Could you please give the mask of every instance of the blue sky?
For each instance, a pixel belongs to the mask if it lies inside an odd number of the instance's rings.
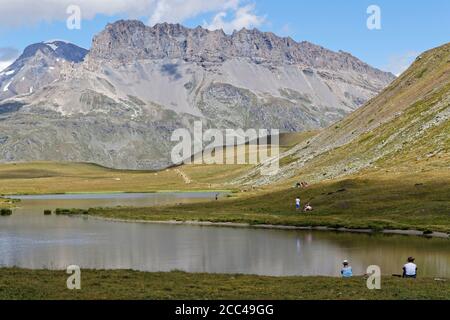
[[[299,0],[295,1],[279,0],[101,0],[52,0],[28,1],[2,0],[0,4],[0,69],[10,62],[14,55],[20,52],[29,44],[52,39],[63,39],[89,49],[93,35],[102,30],[107,23],[124,18],[137,18],[150,25],[156,22],[179,22],[190,27],[200,25],[211,28],[225,28],[228,33],[235,28],[254,27],[284,36],[289,36],[298,41],[306,40],[334,50],[344,50],[374,66],[397,74],[404,70],[417,55],[426,50],[450,41],[450,0],[370,0],[317,0],[313,1]],[[69,30],[66,26],[67,15],[66,10],[70,4],[78,4],[82,13],[81,29]],[[368,30],[366,23],[369,16],[366,11],[369,5],[377,5],[381,10],[381,30]]]

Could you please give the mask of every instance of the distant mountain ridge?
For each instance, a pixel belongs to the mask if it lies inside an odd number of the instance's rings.
[[[0,89],[0,100],[19,95],[32,93],[42,87],[49,84],[58,79],[64,63],[79,63],[83,61],[88,51],[73,44],[59,40],[54,40],[50,41],[33,44],[25,48],[21,56],[10,66],[0,73]]]
[[[335,52],[305,41],[299,43],[288,37],[280,37],[270,32],[262,32],[256,29],[250,30],[245,28],[230,35],[225,34],[222,30],[210,31],[201,27],[193,29],[187,28],[179,24],[172,24],[164,23],[149,27],[139,21],[126,21],[122,20],[108,25],[101,33],[94,37],[90,56],[95,59],[181,59],[191,62],[222,62],[234,58],[248,58],[255,63],[286,64],[302,65],[314,68],[327,68],[335,70],[344,69],[368,73],[372,76],[377,76],[386,81],[393,81],[394,75],[381,71],[372,67],[349,54],[342,51]]]
[[[109,167],[135,169],[157,169],[170,165],[171,133],[178,128],[191,128],[194,120],[201,120],[206,128],[275,128],[285,132],[301,131],[322,128],[342,118],[368,101],[395,79],[393,75],[373,68],[347,53],[331,51],[307,42],[298,43],[289,38],[283,38],[256,30],[242,30],[227,36],[223,31],[209,31],[200,27],[191,29],[175,24],[159,24],[149,28],[139,21],[121,21],[109,25],[93,39],[92,47],[89,52],[74,47],[66,50],[67,43],[43,43],[30,47],[6,72],[14,70],[14,74],[0,77],[0,115],[7,129],[2,132],[0,154],[2,161],[41,160],[93,162]],[[23,78],[34,82],[21,84]]]

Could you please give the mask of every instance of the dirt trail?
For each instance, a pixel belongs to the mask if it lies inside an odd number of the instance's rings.
[[[192,181],[184,172],[179,169],[175,169],[175,170],[183,179],[186,185],[187,184],[191,184],[192,182]]]

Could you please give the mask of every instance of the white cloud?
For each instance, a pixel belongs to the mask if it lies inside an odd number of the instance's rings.
[[[262,18],[253,14],[253,6],[243,5],[248,0],[39,0],[38,6],[35,0],[0,0],[0,11],[1,15],[0,26],[9,26],[13,27],[34,24],[43,21],[63,21],[69,17],[66,11],[70,5],[78,5],[81,10],[81,19],[91,19],[100,14],[109,16],[116,15],[124,15],[130,18],[146,18],[149,25],[161,22],[181,23],[188,19],[203,14],[217,14],[213,26],[222,26],[226,28],[250,26],[261,24]],[[234,12],[235,18],[231,21],[225,22],[223,13]]]
[[[388,65],[384,68],[386,70],[390,72],[391,72],[397,76],[400,76],[403,72],[407,70],[417,57],[421,53],[413,51],[408,51],[408,52],[401,54],[395,55],[390,57]]]
[[[12,64],[19,55],[19,51],[17,49],[9,47],[0,47],[0,72],[2,71]]]
[[[265,21],[266,17],[262,16],[258,16],[255,12],[255,4],[249,4],[239,7],[238,7],[231,11],[233,16],[231,20],[226,20],[229,14],[229,11],[222,11],[216,14],[213,19],[210,23],[204,23],[204,27],[211,30],[223,29],[226,33],[230,33],[235,30],[239,30],[243,28],[252,28],[261,26]]]
[[[149,25],[153,25],[160,22],[182,22],[187,19],[192,18],[201,14],[209,13],[226,10],[236,10],[239,8],[240,0],[156,0],[152,13],[149,20]]]
[[[39,4],[34,0],[0,0],[0,10],[1,14],[0,25],[11,26],[17,26],[37,23],[43,21],[65,20],[68,16],[66,10],[71,5],[78,5],[81,9],[82,18],[89,19],[93,18],[98,14],[112,15],[124,13],[132,17],[136,17],[141,16],[145,12],[149,13],[154,5],[156,0],[39,0]]]
[[[9,60],[11,61],[0,61],[0,72],[1,72],[8,67],[15,61],[13,60]]]
[[[92,19],[98,14],[103,14],[109,16],[122,13],[134,17],[139,17],[146,13],[149,14],[154,6],[157,0],[39,0],[39,4],[34,0],[1,0],[1,14],[0,25],[11,26],[29,25],[43,21],[66,20],[69,16],[66,11],[69,6],[76,5],[80,7],[81,13],[83,19]]]

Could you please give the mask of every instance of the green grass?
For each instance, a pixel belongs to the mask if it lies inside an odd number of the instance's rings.
[[[6,208],[10,206],[9,200],[8,202],[6,199],[0,198],[0,208]]]
[[[225,222],[295,226],[319,226],[355,228],[369,228],[374,230],[393,229],[450,232],[450,186],[444,173],[435,176],[425,173],[409,175],[368,175],[335,181],[322,182],[307,189],[285,188],[273,188],[236,194],[230,198],[207,202],[147,208],[99,208],[89,210],[89,214],[107,218],[131,220],[164,221],[174,220],[181,221],[194,221]],[[295,199],[299,195],[303,203],[310,202],[314,208],[313,212],[307,214],[294,210]]]
[[[76,193],[108,193],[131,192],[157,192],[162,190],[171,191],[187,190],[192,191],[213,191],[227,189],[224,184],[249,168],[245,165],[188,165],[160,171],[147,171],[115,170],[92,164],[76,163],[30,162],[28,163],[18,163],[0,164],[0,195],[29,194],[53,194]],[[188,184],[180,174],[180,170],[192,181]],[[0,206],[3,204],[0,199]]]
[[[0,209],[3,208],[11,208],[15,206],[15,203],[17,203],[21,201],[17,199],[1,198],[0,199]]]
[[[272,277],[237,275],[203,274],[192,274],[180,272],[162,273],[148,273],[125,270],[113,271],[105,271],[81,270],[81,290],[70,291],[66,287],[66,282],[68,275],[63,271],[14,269],[0,269],[2,275],[0,279],[0,299],[38,299],[77,299],[81,300],[106,299],[142,299],[159,300],[190,299],[195,300],[226,299],[238,300],[242,299],[257,300],[322,300],[326,299],[339,300],[374,300],[439,299],[443,300],[450,299],[450,282],[427,279],[410,280],[395,278],[388,276],[382,278],[381,290],[368,290],[366,286],[366,280],[360,277],[349,279],[318,277]]]
[[[225,185],[249,170],[254,165],[185,165],[158,171],[132,170],[116,170],[89,163],[49,162],[24,162],[20,163],[12,163],[0,164],[0,194],[10,195],[17,194],[49,194],[82,193],[158,192],[163,191],[208,191],[229,190],[231,186]],[[286,150],[298,143],[314,136],[318,132],[305,132],[303,133],[285,133],[280,136],[281,150]],[[249,154],[248,147],[244,146],[239,149]],[[187,176],[189,183],[185,180]]]

